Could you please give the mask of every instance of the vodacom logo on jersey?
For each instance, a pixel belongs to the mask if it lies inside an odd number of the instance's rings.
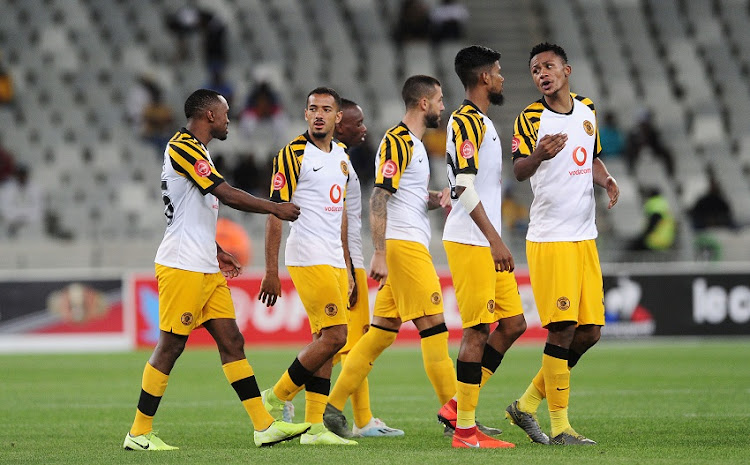
[[[572,153],[572,158],[576,165],[583,167],[587,160],[587,152],[585,148],[581,146],[576,146]],[[583,168],[585,169],[580,169],[568,171],[570,176],[576,176],[585,174],[589,174],[592,172],[591,168]]]
[[[331,200],[334,204],[338,204],[342,200],[343,194],[343,190],[341,186],[337,184],[333,184],[329,191],[329,196]],[[326,206],[324,211],[333,212],[343,211],[343,206],[339,206],[333,205],[335,206]]]

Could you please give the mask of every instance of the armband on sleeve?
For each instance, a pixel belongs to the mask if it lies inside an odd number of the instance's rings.
[[[456,186],[461,186],[465,189],[458,198],[459,202],[469,214],[472,212],[480,202],[480,199],[475,189],[474,184],[475,175],[473,174],[460,173],[456,177]]]

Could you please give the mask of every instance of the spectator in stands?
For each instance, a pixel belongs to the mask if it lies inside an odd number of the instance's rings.
[[[256,162],[256,157],[253,152],[249,151],[240,155],[239,160],[232,172],[232,177],[236,186],[237,187],[256,196],[267,196],[270,191],[270,187],[267,181],[272,176],[270,164],[265,170]]]
[[[2,60],[2,56],[0,54],[0,106],[3,106],[12,104],[14,99],[14,87],[13,80],[12,76],[9,71],[5,66]]]
[[[625,147],[625,136],[623,132],[620,128],[617,121],[616,116],[613,112],[606,112],[600,125],[599,132],[602,149],[602,155],[608,158],[613,157],[618,157],[623,154]]]
[[[631,250],[641,251],[645,250],[660,251],[671,249],[675,243],[676,229],[676,223],[667,199],[661,193],[660,189],[656,187],[644,188],[643,195],[646,200],[643,206],[643,212],[646,222],[646,227],[639,237],[635,239],[631,245]]]
[[[177,48],[175,58],[177,63],[188,61],[192,58],[190,52],[190,48],[188,42],[188,37],[193,33],[197,31],[200,23],[200,10],[193,6],[184,6],[167,16],[165,21],[168,29],[174,34]]]
[[[433,42],[438,42],[442,40],[454,40],[463,38],[465,35],[465,25],[469,19],[469,12],[466,6],[457,0],[444,0],[441,4],[433,8],[430,15],[430,18]]]
[[[272,139],[271,144],[274,147],[281,146],[286,134],[285,134],[288,122],[283,110],[280,98],[269,82],[265,81],[260,81],[253,89],[248,97],[244,108],[240,116],[240,125],[242,129],[248,136],[252,137],[257,133],[262,131],[270,133]]]
[[[216,230],[216,241],[223,250],[233,255],[240,263],[243,268],[250,264],[252,257],[252,242],[248,234],[242,226],[228,218],[224,217],[219,217],[217,221]]]
[[[0,140],[0,187],[7,180],[11,178],[11,177],[15,171],[15,160],[13,155],[7,150],[3,147],[2,140]]]
[[[210,78],[203,87],[207,89],[216,91],[224,96],[230,108],[230,114],[234,115],[237,110],[233,107],[234,101],[234,86],[225,76],[224,68],[215,68],[210,71]]]
[[[187,38],[196,31],[202,34],[204,57],[205,63],[209,70],[221,69],[225,67],[228,57],[226,38],[226,25],[220,16],[208,10],[192,6],[185,6],[180,8],[174,13],[167,16],[166,23],[169,30],[175,35],[177,42],[176,62],[189,61],[191,56]]]
[[[734,228],[735,224],[730,207],[723,194],[713,169],[708,168],[709,187],[707,192],[697,200],[689,212],[694,229],[699,230],[714,227],[721,227]]]
[[[670,177],[674,177],[674,161],[671,151],[662,143],[659,132],[653,122],[652,113],[648,110],[642,110],[638,116],[637,121],[635,126],[628,135],[625,148],[625,156],[630,174],[634,174],[638,158],[643,150],[647,148],[651,150],[652,154],[663,161]]]
[[[505,188],[503,192],[501,207],[501,217],[504,224],[511,232],[525,235],[528,228],[529,220],[529,207],[523,204],[517,200],[512,188]]]
[[[148,89],[151,92],[150,101],[144,109],[142,117],[143,123],[142,138],[151,143],[160,151],[162,151],[173,134],[174,118],[174,114],[172,108],[164,102],[162,89],[156,85]]]
[[[223,71],[228,61],[227,38],[227,26],[223,19],[218,15],[206,10],[201,10],[200,20],[200,25],[203,38],[204,59],[209,72],[218,70]]]
[[[136,79],[135,83],[128,91],[126,99],[126,117],[132,128],[137,132],[141,133],[143,129],[143,115],[146,108],[152,101],[152,95],[158,91],[159,85],[154,77],[148,73],[142,73]]]
[[[19,237],[38,237],[42,235],[45,210],[45,204],[42,188],[30,180],[28,168],[22,165],[17,165],[12,178],[8,180],[0,186],[0,219],[7,236],[12,238]]]
[[[400,6],[396,24],[393,33],[394,40],[399,47],[408,41],[423,40],[429,39],[431,26],[430,23],[430,9],[424,0],[403,0]]]

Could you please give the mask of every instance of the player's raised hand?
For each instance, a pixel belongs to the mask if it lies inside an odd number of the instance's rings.
[[[282,220],[291,221],[295,221],[299,217],[300,211],[299,207],[294,204],[290,202],[285,202],[277,204],[277,209],[273,214],[277,217]]]
[[[381,289],[385,284],[388,274],[388,270],[384,251],[376,251],[371,260],[369,277],[379,282],[379,288],[377,289]]]
[[[548,160],[553,158],[564,148],[568,138],[566,134],[560,133],[555,134],[547,134],[539,140],[535,149],[532,155],[542,160]]]
[[[277,274],[269,274],[267,273],[262,280],[258,299],[269,307],[275,305],[277,298],[281,296],[281,289],[280,280]]]

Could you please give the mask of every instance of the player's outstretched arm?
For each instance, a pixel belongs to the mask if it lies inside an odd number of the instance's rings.
[[[295,205],[289,202],[277,203],[256,197],[240,189],[235,188],[224,181],[211,192],[224,204],[238,210],[254,213],[265,213],[272,214],[280,219],[290,221],[296,220],[300,212],[299,208]]]
[[[440,191],[428,191],[429,196],[428,199],[428,210],[433,210],[439,208],[446,208],[450,203],[450,189],[451,188],[447,187]]]
[[[274,216],[269,215],[266,222],[265,241],[265,275],[261,283],[259,299],[269,307],[276,303],[277,298],[281,296],[281,290],[280,281],[278,273],[278,258],[282,232],[282,223],[280,219]]]

